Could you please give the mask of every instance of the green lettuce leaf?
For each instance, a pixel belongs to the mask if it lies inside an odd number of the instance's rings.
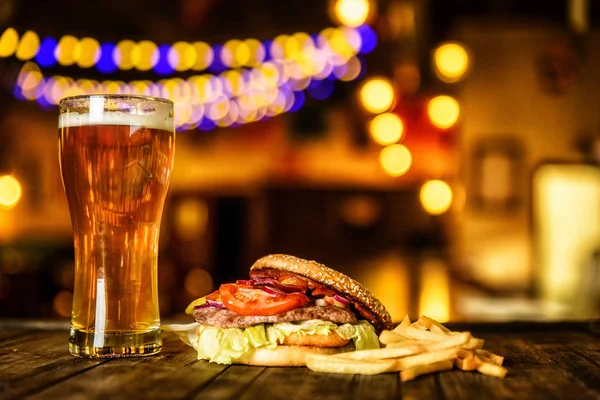
[[[186,325],[164,325],[162,329],[176,334],[187,344],[197,350],[199,359],[204,359],[221,364],[231,364],[233,360],[237,359],[250,350],[254,348],[264,347],[273,348],[282,343],[286,337],[293,333],[304,335],[326,335],[333,331],[346,340],[352,339],[357,350],[379,348],[379,341],[372,325],[363,319],[356,324],[348,324],[338,325],[332,322],[315,319],[306,321],[277,323],[273,324],[260,324],[245,329],[235,328],[221,328],[194,323]]]

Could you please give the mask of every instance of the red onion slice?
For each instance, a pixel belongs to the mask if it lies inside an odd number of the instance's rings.
[[[335,300],[345,305],[349,305],[350,303],[350,301],[344,298],[343,297],[336,294],[331,297]]]
[[[263,286],[261,289],[265,292],[272,295],[279,295],[286,294],[286,293],[280,290],[270,286]]]
[[[225,308],[224,304],[221,302],[210,300],[206,300],[206,303],[198,306],[195,306],[194,309],[213,308]]]

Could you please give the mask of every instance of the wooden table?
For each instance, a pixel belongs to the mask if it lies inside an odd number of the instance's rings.
[[[503,380],[471,372],[453,371],[427,376],[402,384],[397,373],[374,376],[361,376],[314,373],[305,368],[267,368],[240,366],[223,366],[195,360],[195,352],[173,336],[166,336],[162,353],[155,357],[103,360],[76,359],[67,353],[67,327],[64,323],[0,321],[0,399],[134,399],[283,399],[374,399],[600,399],[600,323],[528,323],[451,325],[452,329],[469,330],[475,335],[486,339],[485,348],[504,356],[509,373]]]

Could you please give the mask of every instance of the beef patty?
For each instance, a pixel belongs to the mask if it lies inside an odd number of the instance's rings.
[[[230,310],[225,308],[201,308],[193,310],[193,315],[196,321],[201,324],[225,328],[244,328],[263,323],[272,323],[301,321],[315,319],[319,319],[339,324],[350,323],[352,324],[357,322],[357,318],[352,312],[342,308],[329,305],[324,306],[315,306],[299,308],[275,315],[269,316],[244,316],[237,314]]]

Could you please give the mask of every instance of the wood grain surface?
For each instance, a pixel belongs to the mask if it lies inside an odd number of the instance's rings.
[[[535,323],[453,324],[451,329],[466,330],[486,340],[486,349],[504,356],[509,373],[504,380],[475,373],[455,370],[425,376],[402,384],[397,373],[369,376],[315,373],[305,368],[271,368],[240,366],[224,366],[196,360],[196,352],[172,335],[165,336],[163,349],[160,355],[150,357],[106,360],[88,360],[72,357],[67,350],[68,330],[55,323],[40,321],[19,323],[0,321],[0,399],[225,399],[258,400],[395,399],[600,399],[600,324],[594,322],[576,323]]]

